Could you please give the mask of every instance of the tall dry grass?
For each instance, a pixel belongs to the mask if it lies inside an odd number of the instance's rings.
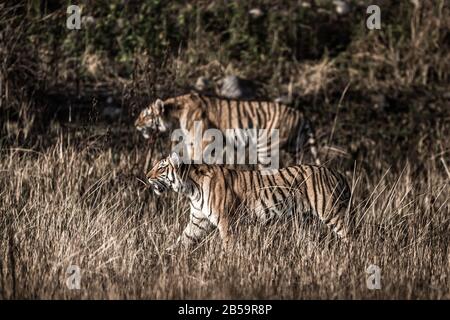
[[[339,18],[330,13],[307,12],[303,18],[293,11],[299,5],[295,1],[285,4],[263,1],[270,20],[255,31],[242,32],[242,21],[253,25],[246,6],[231,8],[218,2],[216,8],[202,3],[182,14],[199,22],[188,25],[190,32],[179,34],[167,29],[174,24],[150,24],[148,18],[161,21],[160,15],[150,13],[142,23],[130,19],[132,31],[114,28],[117,14],[126,18],[127,10],[86,6],[86,13],[94,15],[99,26],[84,35],[60,29],[67,14],[61,2],[55,10],[37,6],[33,2],[0,4],[0,148],[0,298],[405,298],[450,298],[449,262],[450,137],[448,98],[449,64],[448,33],[450,20],[448,4],[441,0],[434,2],[383,2],[382,30],[369,32],[364,28],[365,11],[357,9],[352,16]],[[87,98],[99,98],[95,91],[86,91],[108,83],[107,94],[116,95],[125,114],[157,97],[163,98],[183,90],[199,76],[220,77],[231,73],[258,80],[271,98],[291,92],[300,97],[299,103],[313,119],[321,146],[321,158],[329,166],[345,172],[354,187],[353,204],[361,229],[357,239],[347,244],[340,243],[314,219],[295,219],[268,226],[244,225],[233,254],[224,252],[215,232],[195,250],[168,255],[163,250],[173,243],[188,221],[188,204],[173,193],[157,198],[139,181],[151,163],[162,155],[149,149],[124,123],[111,123],[104,130],[89,116],[89,127],[59,118],[50,112],[66,108],[74,101],[69,93],[86,94]],[[112,55],[116,40],[126,39],[127,31],[135,39],[150,37],[136,53],[123,46],[125,56]],[[344,48],[328,53],[327,42],[322,42],[322,20],[331,21],[324,30],[336,30],[333,38],[350,37]],[[371,263],[381,267],[381,290],[368,290],[366,269]],[[80,291],[66,288],[67,267],[78,264],[82,273]],[[180,7],[162,11],[166,21],[177,18]],[[174,37],[181,39],[185,46],[173,48],[165,43]],[[210,30],[196,18],[203,16],[219,29]],[[55,89],[64,97],[59,105],[53,101]],[[158,54],[145,50],[153,48],[163,52]],[[151,25],[150,33],[139,29]],[[221,34],[232,36],[221,41]]]
[[[449,179],[438,156],[423,164],[423,170],[417,170],[417,164],[406,161],[400,165],[401,170],[364,170],[357,162],[354,171],[348,174],[354,188],[353,203],[361,228],[358,238],[347,244],[339,242],[314,219],[294,219],[267,226],[243,225],[237,240],[237,246],[232,253],[223,251],[218,233],[214,233],[192,252],[178,251],[173,256],[164,252],[175,240],[188,221],[188,203],[173,192],[157,198],[139,180],[149,156],[145,148],[108,146],[99,138],[80,137],[70,132],[59,135],[53,146],[41,152],[20,148],[3,148],[0,161],[0,272],[0,298],[279,298],[407,298],[450,298],[450,253],[448,249],[450,230]],[[82,270],[81,290],[69,290],[65,285],[67,267],[77,264]],[[381,290],[369,290],[366,286],[366,269],[371,263],[381,267]],[[161,156],[154,152],[150,161]]]

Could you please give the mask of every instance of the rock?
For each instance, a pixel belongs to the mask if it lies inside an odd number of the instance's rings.
[[[202,76],[198,77],[200,78],[197,78],[194,88],[198,91],[203,92],[207,92],[214,91],[214,89],[215,85],[214,85],[213,81],[212,81],[206,77]]]
[[[231,99],[236,99],[247,100],[254,99],[256,96],[255,88],[251,81],[240,78],[234,75],[227,76],[219,81],[220,88],[217,94],[223,97]]]
[[[254,9],[249,10],[249,14],[254,18],[258,18],[262,16],[263,16],[263,11],[261,9],[257,8],[252,8]]]
[[[350,6],[348,2],[341,0],[334,0],[333,3],[335,6],[335,10],[337,14],[341,15],[345,15],[349,13],[350,11]]]
[[[306,1],[301,1],[301,7],[306,8],[311,8],[311,3]]]

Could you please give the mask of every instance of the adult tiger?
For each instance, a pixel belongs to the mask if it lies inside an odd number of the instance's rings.
[[[190,245],[201,239],[213,229],[217,227],[223,241],[226,245],[230,238],[230,226],[236,221],[238,212],[250,212],[255,215],[258,220],[266,221],[274,218],[309,212],[315,215],[341,238],[347,238],[350,232],[346,214],[349,204],[351,191],[345,177],[339,173],[321,166],[309,165],[297,165],[273,171],[271,175],[263,175],[260,170],[243,171],[230,169],[219,165],[193,164],[183,164],[177,153],[172,155],[157,162],[147,175],[148,182],[158,196],[169,189],[186,195],[190,202],[190,221],[175,245],[179,244]]]
[[[317,153],[316,139],[311,123],[302,112],[277,102],[267,101],[241,101],[202,95],[195,92],[168,99],[164,101],[158,99],[148,107],[143,110],[135,122],[135,126],[147,140],[156,133],[170,132],[174,129],[179,128],[194,141],[196,123],[201,123],[201,136],[205,130],[214,128],[224,132],[228,129],[253,129],[278,130],[278,147],[291,153],[298,159],[303,155],[302,151],[304,146],[308,145],[315,163],[320,164]],[[200,148],[204,150],[209,141],[203,140]],[[192,150],[190,155],[192,159]]]

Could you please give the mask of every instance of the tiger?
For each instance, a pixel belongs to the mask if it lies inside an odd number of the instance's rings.
[[[302,150],[305,146],[309,146],[315,164],[320,165],[314,131],[311,122],[301,111],[277,102],[269,101],[243,101],[204,95],[194,92],[164,100],[158,99],[146,108],[142,110],[135,122],[135,127],[147,139],[153,138],[157,134],[167,133],[179,128],[194,141],[195,121],[201,122],[202,136],[206,129],[214,128],[224,132],[228,129],[253,129],[278,130],[278,147],[292,155],[299,162],[303,155]],[[208,141],[202,141],[201,149],[204,150]],[[191,145],[190,157],[194,156]]]
[[[256,217],[256,221],[267,222],[279,218],[293,216],[297,211],[301,214],[311,213],[317,217],[340,238],[345,241],[349,240],[350,228],[348,211],[351,196],[351,192],[345,177],[339,173],[323,166],[309,165],[305,164],[292,166],[274,170],[271,174],[262,174],[260,170],[235,170],[222,165],[194,164],[185,164],[177,153],[173,153],[157,162],[146,175],[149,186],[158,196],[171,189],[187,197],[190,205],[190,218],[186,227],[175,243],[167,250],[172,250],[181,245],[189,247],[197,243],[217,227],[225,248],[229,246],[231,237],[230,226],[235,225],[237,220],[238,212],[247,212]]]

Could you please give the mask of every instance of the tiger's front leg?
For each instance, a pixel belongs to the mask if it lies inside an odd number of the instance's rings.
[[[223,248],[226,250],[232,249],[234,244],[234,240],[232,236],[232,226],[235,227],[236,217],[237,212],[239,207],[240,207],[239,203],[236,199],[236,195],[229,191],[223,193],[217,193],[221,195],[214,199],[217,204],[212,210],[210,219],[213,224],[217,226],[223,244]]]
[[[172,251],[181,245],[184,247],[189,247],[196,244],[209,234],[214,228],[214,227],[208,219],[201,211],[191,208],[191,211],[189,223],[183,231],[181,236],[179,236],[176,242],[166,250]]]

